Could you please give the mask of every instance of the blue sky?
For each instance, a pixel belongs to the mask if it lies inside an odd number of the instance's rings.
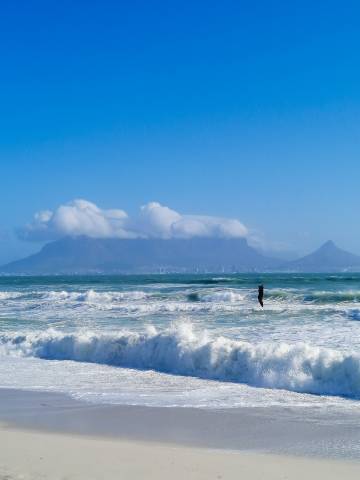
[[[13,259],[38,249],[38,244],[18,240],[12,232],[31,220],[35,212],[56,207],[75,198],[84,198],[105,209],[120,208],[132,214],[148,201],[157,201],[185,214],[210,215],[236,218],[261,237],[268,248],[283,247],[303,254],[330,238],[345,248],[360,254],[358,211],[360,168],[360,95],[359,34],[360,8],[359,2],[305,1],[116,1],[15,1],[2,1],[0,21],[0,162],[1,170],[0,263]]]

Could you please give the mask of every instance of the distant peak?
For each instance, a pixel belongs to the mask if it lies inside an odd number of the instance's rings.
[[[325,242],[320,248],[325,249],[330,249],[339,248],[336,245],[332,240],[329,240]]]

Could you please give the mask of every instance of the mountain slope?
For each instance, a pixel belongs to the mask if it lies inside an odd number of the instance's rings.
[[[86,237],[66,238],[45,245],[39,253],[1,267],[0,272],[5,273],[47,274],[66,273],[147,273],[163,271],[180,272],[222,272],[264,270],[273,269],[279,265],[279,261],[264,256],[248,245],[245,239],[196,238],[190,239],[173,239],[169,240],[157,239],[97,239]]]
[[[329,240],[313,253],[291,262],[287,262],[286,269],[297,271],[310,272],[326,272],[337,271],[356,270],[360,271],[360,256],[355,255],[339,248],[335,245],[333,241]]]

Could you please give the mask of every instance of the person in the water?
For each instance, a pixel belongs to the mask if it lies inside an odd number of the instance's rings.
[[[261,306],[262,307],[263,307],[263,303],[264,289],[263,285],[259,285],[258,290],[258,300]]]

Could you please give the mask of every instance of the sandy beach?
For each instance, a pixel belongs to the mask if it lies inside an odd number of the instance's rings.
[[[235,410],[215,412],[191,409],[147,408],[93,405],[56,394],[10,390],[0,390],[0,480],[21,479],[181,479],[185,478],[194,479],[299,479],[304,477],[318,479],[359,478],[360,468],[355,449],[351,458],[337,458],[330,445],[339,445],[340,437],[336,438],[335,431],[321,421],[316,424],[301,422],[290,414],[279,422],[267,421],[258,413]],[[347,437],[356,447],[356,438],[349,436],[353,430],[351,424],[347,425],[344,418],[337,430],[341,430],[341,438]],[[301,445],[308,442],[307,435],[313,439],[309,452],[301,451]],[[270,449],[270,437],[275,441]]]
[[[236,479],[240,478],[251,479],[288,479],[317,478],[336,479],[340,478],[353,479],[358,478],[360,471],[360,465],[350,462],[331,460],[318,460],[287,456],[258,454],[151,443],[109,439],[98,437],[51,433],[43,433],[19,429],[13,430],[1,425],[0,432],[1,451],[0,456],[0,476],[1,480],[20,479],[135,479]]]

